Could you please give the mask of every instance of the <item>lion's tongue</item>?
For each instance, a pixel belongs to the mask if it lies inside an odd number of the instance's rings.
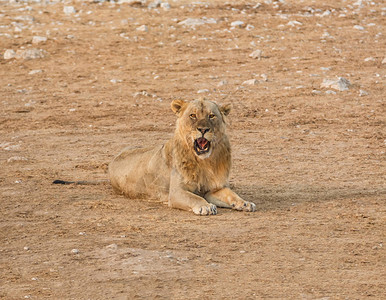
[[[208,144],[208,140],[205,140],[207,139],[200,137],[202,138],[198,138],[197,141],[197,143],[200,149],[205,149],[206,145]]]

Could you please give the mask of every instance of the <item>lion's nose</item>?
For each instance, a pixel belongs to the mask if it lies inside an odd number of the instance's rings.
[[[198,131],[202,133],[202,135],[203,135],[210,130],[208,129],[210,128],[197,128]]]

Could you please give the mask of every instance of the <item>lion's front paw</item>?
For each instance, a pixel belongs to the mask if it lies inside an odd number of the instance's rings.
[[[199,206],[195,207],[192,209],[195,214],[200,215],[216,215],[217,213],[217,208],[215,205],[208,203],[207,205],[203,206]]]
[[[237,210],[243,211],[252,212],[256,211],[256,205],[253,203],[248,201],[244,201],[242,204],[238,205],[232,205],[233,208]]]

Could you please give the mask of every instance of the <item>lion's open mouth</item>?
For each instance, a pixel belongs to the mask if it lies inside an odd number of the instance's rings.
[[[204,154],[208,152],[210,149],[210,142],[206,139],[204,137],[200,137],[194,141],[194,149],[198,156],[199,155]]]

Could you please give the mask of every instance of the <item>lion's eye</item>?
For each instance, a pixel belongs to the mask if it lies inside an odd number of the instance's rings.
[[[192,119],[196,119],[196,114],[190,114],[190,118]]]
[[[209,114],[209,119],[214,119],[216,117],[215,114]]]

